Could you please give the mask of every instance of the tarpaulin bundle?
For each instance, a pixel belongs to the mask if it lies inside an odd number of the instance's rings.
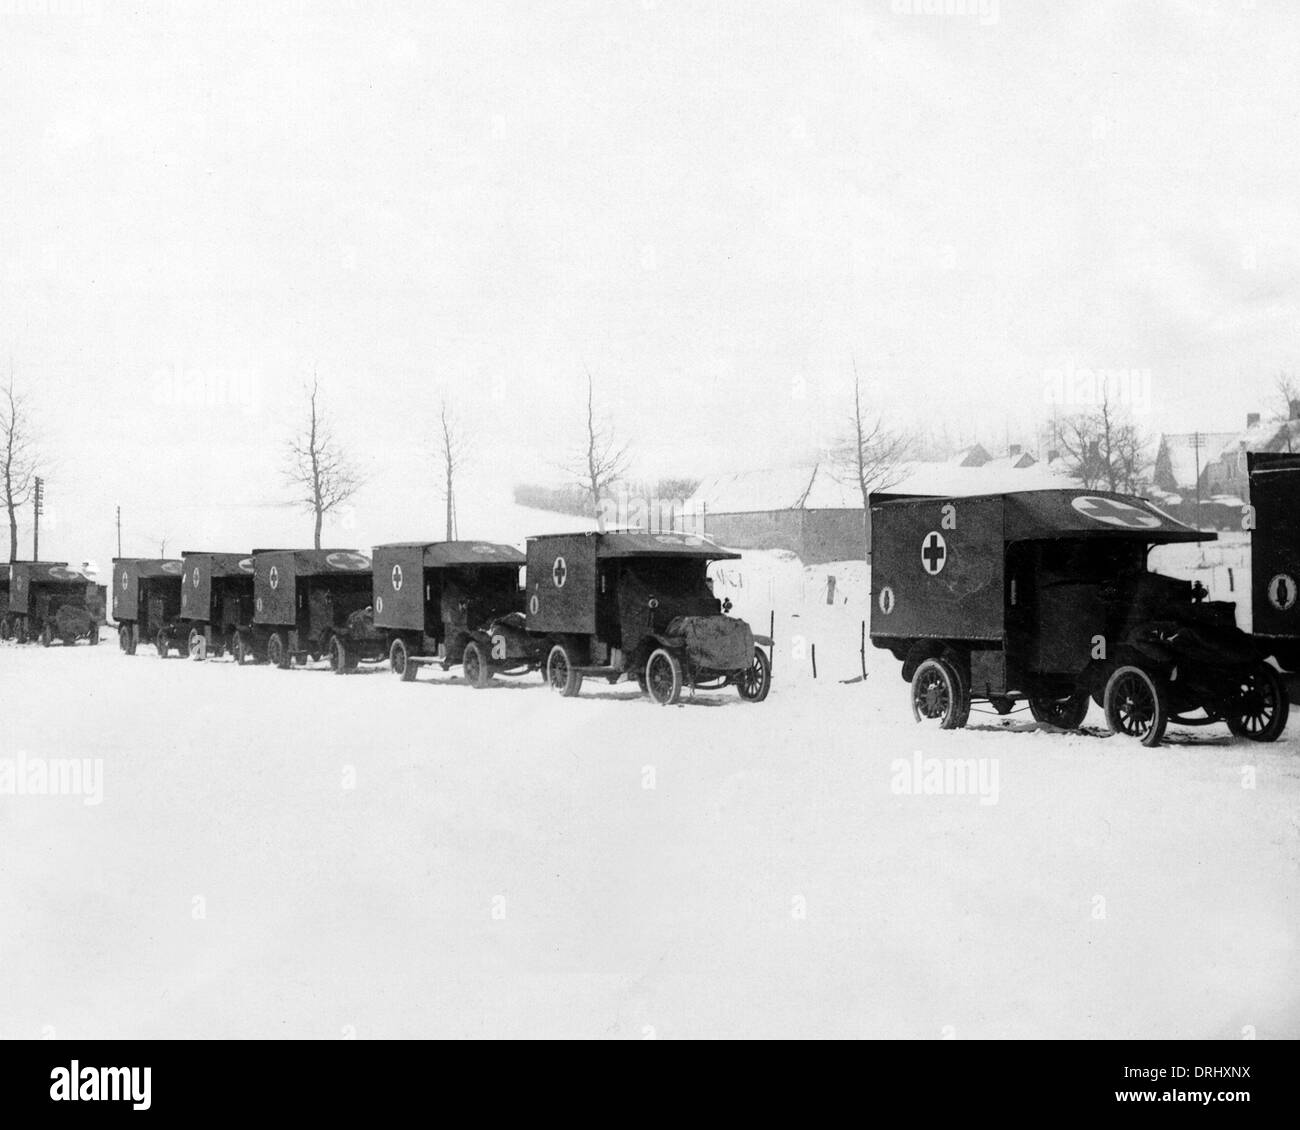
[[[696,667],[725,672],[748,668],[753,656],[754,644],[753,632],[744,621],[720,615],[710,616],[684,616],[676,618],[669,624],[668,636],[684,638],[689,658]]]

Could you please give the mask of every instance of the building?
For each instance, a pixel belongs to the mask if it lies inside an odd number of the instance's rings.
[[[857,485],[844,481],[819,463],[720,475],[703,481],[685,508],[703,524],[703,533],[720,544],[737,549],[780,549],[796,554],[806,565],[870,557],[870,530]],[[1073,485],[1059,460],[1040,462],[1014,447],[1008,456],[996,459],[984,452],[982,461],[972,461],[972,448],[945,462],[909,462],[899,466],[891,483],[875,497],[965,496],[1021,490],[1050,489]]]
[[[1219,529],[1240,529],[1242,510],[1249,497],[1246,453],[1300,451],[1300,401],[1292,403],[1289,419],[1264,422],[1259,413],[1249,414],[1243,431],[1230,432],[1165,433],[1161,437],[1153,471],[1152,497],[1178,518],[1186,522]]]

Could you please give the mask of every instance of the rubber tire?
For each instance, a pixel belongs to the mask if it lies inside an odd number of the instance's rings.
[[[335,674],[347,674],[355,670],[358,665],[358,660],[352,656],[345,640],[337,634],[330,637],[329,654],[330,665]]]
[[[669,650],[661,647],[654,650],[648,658],[645,667],[645,678],[648,694],[652,701],[661,706],[675,705],[680,699],[683,682],[683,672],[680,660]],[[667,678],[665,683],[662,677],[666,672]],[[660,677],[658,683],[656,677],[657,673]]]
[[[16,629],[15,638],[19,644],[27,644],[31,638],[25,616],[19,619]]]
[[[88,644],[92,646],[98,645],[100,641],[98,625],[92,625],[87,637]]]
[[[915,671],[911,685],[912,708],[916,722],[939,721],[939,728],[946,730],[963,728],[968,723],[971,704],[969,693],[956,667],[945,658],[933,657],[923,661]],[[917,698],[926,686],[937,686],[946,699],[942,714],[924,714]]]
[[[560,693],[562,697],[576,697],[580,692],[583,680],[583,676],[575,671],[571,658],[565,645],[557,643],[552,646],[548,654],[545,667],[546,682],[554,690]],[[559,681],[557,668],[559,664],[563,664],[564,678]]]
[[[754,658],[750,666],[738,679],[736,683],[737,690],[743,701],[761,703],[766,699],[770,690],[771,682],[770,663],[766,654],[761,648],[755,647]],[[756,677],[759,685],[751,691],[749,685]],[[753,676],[757,667],[758,675]]]
[[[390,666],[394,674],[398,676],[402,681],[414,681],[418,670],[418,666],[410,662],[409,650],[404,640],[397,636],[392,642],[389,653]]]
[[[1106,719],[1109,727],[1115,734],[1139,738],[1143,746],[1150,747],[1158,746],[1163,738],[1169,721],[1169,710],[1166,696],[1158,681],[1142,668],[1127,665],[1120,667],[1112,674],[1107,682],[1104,698]],[[1145,733],[1137,734],[1125,728],[1120,717],[1120,705],[1121,684],[1136,679],[1135,686],[1143,690],[1150,700],[1153,712],[1152,720]]]
[[[7,616],[0,619],[0,640],[8,641],[14,637],[13,628],[10,620]]]
[[[252,659],[248,646],[242,633],[237,632],[233,634],[230,647],[232,655],[237,665],[248,665]]]
[[[484,689],[491,685],[493,675],[491,667],[480,644],[475,641],[471,641],[466,644],[462,657],[462,670],[468,683],[477,689]]]
[[[187,653],[189,658],[195,661],[205,661],[207,656],[207,643],[206,636],[199,632],[197,628],[191,628],[187,640]]]
[[[159,630],[155,637],[154,641],[156,649],[160,658],[167,658],[169,651],[169,646],[164,628]]]
[[[266,647],[267,659],[273,666],[283,670],[289,668],[291,662],[283,636],[280,632],[276,631],[269,634]]]
[[[1258,742],[1272,742],[1277,740],[1285,730],[1289,715],[1289,701],[1285,684],[1276,669],[1265,663],[1259,663],[1251,673],[1256,676],[1262,675],[1272,693],[1275,705],[1273,713],[1263,728],[1256,732],[1251,732],[1246,728],[1245,717],[1227,717],[1226,721],[1230,730],[1235,736]]]
[[[1082,725],[1090,708],[1091,698],[1085,691],[1067,697],[1059,698],[1051,696],[1030,696],[1028,701],[1031,714],[1038,723],[1065,730],[1078,730]]]
[[[53,642],[53,633],[49,624],[44,624],[40,633],[39,640],[42,646],[47,648],[51,646]]]

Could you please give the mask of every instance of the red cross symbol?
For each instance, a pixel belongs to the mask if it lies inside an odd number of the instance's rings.
[[[924,541],[921,554],[923,566],[927,573],[935,575],[942,571],[946,564],[947,552],[945,539],[937,532],[931,532]]]
[[[555,559],[552,572],[554,584],[558,588],[562,588],[566,582],[567,576],[567,565],[564,557],[560,556]]]

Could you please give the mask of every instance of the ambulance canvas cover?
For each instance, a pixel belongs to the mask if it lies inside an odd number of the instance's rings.
[[[425,611],[424,546],[419,544],[375,546],[373,557],[373,605],[375,627],[412,631],[422,631],[425,625]]]
[[[558,535],[530,539],[527,549],[527,572],[528,584],[526,610],[529,628],[533,631],[590,634],[596,631],[596,601],[598,580],[595,537],[585,535]]]
[[[872,637],[949,638],[1001,641],[1004,624],[1004,543],[1002,498],[971,499],[941,499],[889,504],[873,508],[872,608],[871,631]]]

